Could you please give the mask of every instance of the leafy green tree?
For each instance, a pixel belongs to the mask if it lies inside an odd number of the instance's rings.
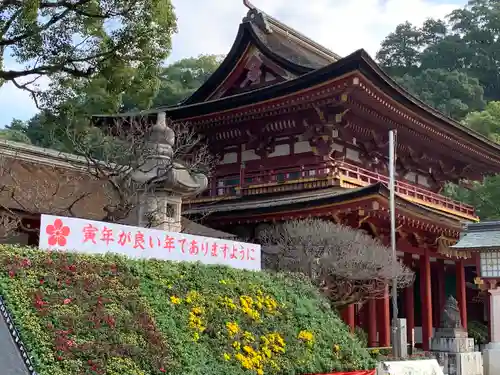
[[[70,93],[73,80],[101,78],[100,82],[108,92],[121,92],[122,87],[146,77],[156,77],[161,62],[168,56],[171,46],[171,36],[176,30],[176,20],[171,1],[145,0],[79,0],[69,1],[31,0],[15,1],[0,2],[0,86],[8,80],[20,88],[28,90],[32,93],[35,99],[42,99],[48,107],[56,100],[62,101],[60,96],[52,97],[53,91],[57,93]],[[51,87],[42,97],[32,84],[34,80],[45,75],[51,79]],[[20,69],[9,69],[5,63],[9,55],[25,67]],[[22,79],[28,77],[28,83],[21,83]]]
[[[424,46],[424,42],[422,30],[416,27],[409,22],[406,22],[397,26],[394,32],[391,33],[382,41],[380,49],[376,54],[376,58],[382,67],[392,76],[400,77],[406,74],[415,74],[421,71],[420,66],[421,50]]]
[[[466,187],[451,184],[447,185],[444,193],[454,199],[474,206],[479,217],[484,220],[500,219],[500,175],[486,177],[482,182],[475,182]],[[499,143],[500,143],[500,101],[492,101],[488,103],[483,111],[477,111],[469,113],[463,121],[465,125]]]
[[[385,38],[377,54],[377,58],[381,65],[389,74],[399,77],[408,74],[414,77],[428,69],[443,69],[449,71],[457,70],[477,79],[484,88],[484,95],[487,100],[500,100],[500,43],[499,4],[498,0],[471,0],[465,7],[455,10],[447,17],[446,21],[429,19],[419,28],[409,23],[405,23],[397,26],[395,31]]]
[[[490,101],[487,105],[483,111],[475,111],[468,114],[464,120],[465,124],[472,129],[496,141],[500,138],[500,101]]]
[[[455,119],[463,119],[470,111],[484,108],[485,104],[483,97],[483,89],[477,79],[469,77],[467,74],[456,71],[449,71],[442,69],[428,69],[415,76],[407,74],[400,78],[396,77],[396,81],[420,99],[441,112]]]
[[[500,175],[495,175],[484,179],[481,183],[477,182],[473,183],[472,186],[464,187],[452,184],[450,184],[445,188],[444,194],[454,199],[471,205],[475,207],[477,215],[483,220],[500,220]]]
[[[19,142],[28,144],[32,143],[28,136],[24,133],[18,130],[2,129],[0,129],[0,139],[4,139],[5,140]]]
[[[20,122],[15,128],[25,133],[34,145],[70,152],[73,152],[73,142],[68,141],[68,129],[84,130],[88,128],[90,115],[116,113],[120,111],[148,109],[152,106],[172,105],[177,103],[188,96],[204,83],[220,64],[221,56],[211,55],[206,55],[196,58],[184,59],[161,69],[161,73],[157,77],[136,75],[136,80],[126,87],[121,88],[122,92],[112,89],[119,87],[119,83],[109,86],[105,84],[103,76],[88,80],[68,80],[64,86],[58,85],[53,87],[52,96],[66,98],[66,100],[56,104],[50,109],[43,110],[25,123]],[[150,82],[145,86],[144,81]]]
[[[224,56],[218,55],[200,55],[202,56],[183,59],[164,68],[161,74],[161,87],[158,94],[154,100],[154,106],[175,105],[188,97],[205,82],[221,63]]]
[[[13,119],[10,125],[6,125],[5,129],[0,129],[0,139],[30,144],[31,142],[30,138],[26,135],[26,123],[21,120],[17,119]]]

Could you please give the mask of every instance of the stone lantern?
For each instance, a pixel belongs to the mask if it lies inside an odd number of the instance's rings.
[[[452,247],[458,250],[465,250],[476,253],[476,262],[478,270],[478,276],[476,282],[482,290],[488,291],[490,297],[489,302],[489,310],[490,342],[484,351],[484,373],[487,375],[496,375],[500,374],[500,272],[500,221],[493,222],[472,223],[467,225],[458,243]]]
[[[150,151],[139,168],[132,173],[132,179],[143,187],[140,196],[137,226],[148,226],[159,229],[177,232],[181,231],[181,213],[182,197],[197,195],[208,187],[208,179],[205,174],[192,172],[180,161],[172,160],[175,143],[175,132],[167,125],[165,113],[158,113],[156,124],[152,127],[147,143]]]

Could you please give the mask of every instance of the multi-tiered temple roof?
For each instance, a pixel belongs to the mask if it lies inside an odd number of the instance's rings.
[[[216,72],[191,96],[176,106],[163,107],[141,112],[120,114],[119,117],[145,117],[155,122],[158,113],[165,113],[173,121],[189,124],[205,135],[212,149],[224,159],[218,167],[210,188],[203,197],[190,202],[186,209],[189,214],[203,214],[212,225],[255,222],[312,215],[321,216],[350,216],[349,221],[380,226],[387,225],[387,168],[388,130],[397,130],[397,200],[399,225],[404,229],[417,231],[419,247],[427,233],[434,233],[430,243],[437,247],[442,241],[457,238],[463,221],[477,221],[473,208],[440,195],[446,181],[479,180],[486,175],[500,172],[500,146],[427,105],[410,94],[385,73],[363,49],[342,58],[254,7],[250,6],[248,13],[240,25],[232,48]],[[96,116],[97,123],[110,122],[111,116]],[[293,151],[280,154],[286,148]]]

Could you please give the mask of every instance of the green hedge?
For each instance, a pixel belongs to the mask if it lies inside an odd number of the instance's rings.
[[[119,375],[190,374],[216,375],[273,374],[301,374],[374,368],[374,363],[370,356],[309,283],[295,276],[275,275],[265,272],[248,272],[222,267],[213,267],[190,263],[175,263],[159,261],[136,261],[113,255],[99,256],[85,256],[68,253],[49,253],[27,248],[0,246],[0,293],[4,297],[29,352],[33,357],[36,369],[40,375],[96,374]]]

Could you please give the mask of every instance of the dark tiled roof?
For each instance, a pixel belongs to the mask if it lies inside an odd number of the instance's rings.
[[[485,249],[500,249],[500,221],[493,221],[491,222],[485,222],[468,224],[460,240],[451,248],[460,249],[474,249],[478,250]]]
[[[201,236],[218,238],[229,239],[235,239],[237,236],[214,229],[197,223],[186,218],[182,217],[181,219],[182,231],[184,233]]]
[[[340,59],[340,56],[313,41],[302,34],[277,20],[258,9],[251,9],[242,22],[247,22],[252,26],[255,33],[263,44],[272,52],[297,65],[313,69],[318,69]]]
[[[183,214],[189,215],[207,212],[219,212],[242,211],[250,209],[261,208],[278,207],[298,203],[305,203],[332,197],[336,196],[340,196],[348,192],[351,193],[365,189],[363,188],[346,190],[342,188],[330,188],[313,191],[306,191],[298,193],[289,192],[285,194],[256,195],[245,196],[234,201],[210,203],[185,210]]]

